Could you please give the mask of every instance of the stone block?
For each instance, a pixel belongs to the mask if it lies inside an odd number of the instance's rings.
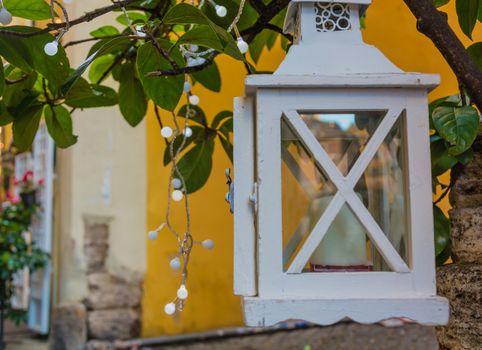
[[[87,273],[91,273],[101,271],[105,271],[105,263],[107,258],[109,247],[109,226],[107,223],[85,222],[84,250],[87,268]]]
[[[86,350],[115,350],[114,344],[108,341],[92,340],[91,340],[87,343],[87,345]]]
[[[453,264],[441,267],[437,269],[437,275],[438,293],[449,299],[451,310],[451,314],[449,324],[445,327],[437,327],[437,333],[438,340],[443,348],[453,350],[470,350],[481,349],[482,339],[482,266],[475,264]]]
[[[451,239],[453,259],[455,262],[472,263],[477,263],[482,264],[482,206],[474,208],[455,208],[450,211],[451,227]]]
[[[137,338],[140,334],[140,311],[135,309],[113,309],[109,310],[96,310],[88,312],[88,325],[89,337],[92,339],[107,340],[126,339]]]
[[[466,166],[458,166],[454,168],[452,172],[453,182],[453,187],[450,193],[450,201],[453,206],[460,208],[465,208],[478,207],[482,206],[482,176],[481,178],[482,170],[482,135],[480,135],[473,144],[474,154],[474,159]]]
[[[51,346],[52,350],[84,350],[87,342],[87,311],[85,306],[81,303],[66,303],[55,307],[52,315],[51,332]]]
[[[103,309],[128,308],[136,308],[140,306],[142,295],[141,281],[137,279],[129,281],[118,276],[115,276],[109,273],[94,273],[87,276],[89,293],[86,299],[87,308],[96,310]]]

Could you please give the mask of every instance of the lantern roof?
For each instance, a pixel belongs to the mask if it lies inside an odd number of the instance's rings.
[[[406,73],[395,65],[375,47],[363,42],[360,24],[360,18],[372,0],[327,0],[323,1],[305,0],[292,0],[289,6],[285,20],[284,31],[293,33],[294,41],[285,58],[273,75],[259,75],[249,76],[246,80],[246,87],[248,91],[261,87],[267,88],[282,87],[364,87],[405,87],[424,88],[430,90],[436,87],[440,81],[439,76],[416,73]]]

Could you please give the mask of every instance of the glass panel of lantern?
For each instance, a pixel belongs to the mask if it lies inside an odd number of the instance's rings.
[[[320,219],[337,191],[336,186],[331,182],[320,164],[317,164],[312,154],[304,145],[286,119],[281,118],[282,195],[283,268],[286,272],[290,264]],[[391,243],[407,264],[407,245],[408,240],[405,217],[405,179],[402,165],[404,154],[402,119],[400,118],[386,137],[355,187],[355,193],[361,199]],[[389,271],[390,269],[368,237],[366,229],[349,206],[345,203],[328,228],[322,241],[312,255],[304,271],[319,272],[350,272]],[[301,117],[343,176],[347,176],[387,111],[374,111],[352,112],[329,111],[316,113],[300,113]]]

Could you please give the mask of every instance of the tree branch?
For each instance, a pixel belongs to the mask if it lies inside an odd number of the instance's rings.
[[[446,15],[436,9],[431,0],[403,0],[417,20],[417,26],[418,30],[430,39],[441,53],[456,75],[480,111],[482,111],[482,74],[477,65],[467,52],[464,46],[450,27],[447,21]]]
[[[82,23],[89,22],[96,18],[111,12],[117,9],[128,6],[128,5],[139,0],[120,0],[118,1],[114,1],[112,5],[97,9],[86,13],[82,16],[74,20],[68,22],[56,23],[50,23],[46,25],[48,26],[36,32],[24,33],[14,31],[7,29],[0,29],[0,34],[13,36],[20,37],[31,37],[44,34],[70,26],[71,27]]]

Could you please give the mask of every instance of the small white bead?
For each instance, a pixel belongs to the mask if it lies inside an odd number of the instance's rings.
[[[58,52],[58,43],[57,41],[53,41],[48,43],[44,46],[44,52],[49,56],[55,56]]]
[[[143,32],[144,26],[140,25],[138,25],[137,27],[136,25],[136,29],[135,27],[137,33],[136,33],[138,37],[146,37],[146,33]]]
[[[181,285],[177,292],[177,297],[182,300],[185,300],[188,296],[188,291],[184,285]]]
[[[215,9],[217,16],[221,17],[225,17],[227,15],[227,11],[226,7],[220,5],[216,5],[215,8]]]
[[[173,132],[173,131],[170,127],[166,126],[161,129],[161,134],[164,138],[168,138],[172,136]]]
[[[6,9],[5,8],[1,8],[0,11],[0,23],[4,25],[7,25],[11,23],[12,21],[12,16],[10,12]]]
[[[189,56],[186,60],[186,63],[188,67],[191,67],[196,65],[196,60],[194,58],[190,57]]]
[[[192,136],[193,132],[191,128],[189,127],[187,127],[183,130],[185,131],[183,132],[186,138],[188,138]]]
[[[206,240],[205,240],[201,243],[204,248],[210,250],[214,248],[214,241],[210,239]]]
[[[189,82],[185,81],[184,83],[183,90],[184,93],[189,93],[187,92],[191,91],[191,84]]]
[[[176,190],[172,192],[172,196],[171,194],[173,200],[177,202],[181,201],[183,199],[183,195],[182,191],[178,190]]]
[[[178,189],[182,187],[182,182],[181,180],[177,178],[173,178],[171,182],[172,187],[175,187],[173,188]]]
[[[248,45],[241,37],[237,39],[237,46],[241,53],[244,54],[249,51],[249,47]]]
[[[206,59],[202,57],[199,57],[195,59],[195,65],[201,65],[206,62]]]
[[[191,46],[190,44],[190,51],[195,52],[199,49],[199,46],[197,45],[192,44]]]
[[[170,261],[169,265],[172,270],[176,271],[180,269],[181,265],[180,259],[177,256]]]
[[[173,303],[167,303],[164,308],[164,312],[168,315],[173,315],[175,313],[176,309],[176,305]]]
[[[158,231],[156,230],[154,231],[150,231],[148,234],[148,238],[153,241],[157,239],[158,235]]]
[[[189,96],[189,103],[193,105],[198,105],[200,101],[199,97],[196,95],[193,95]]]

